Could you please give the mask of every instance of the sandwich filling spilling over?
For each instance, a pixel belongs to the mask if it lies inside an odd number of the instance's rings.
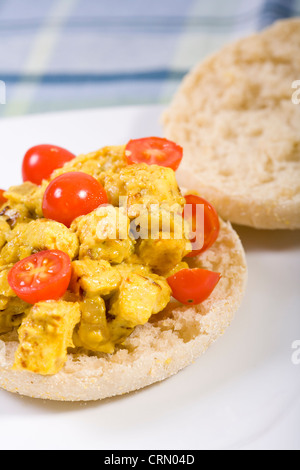
[[[39,146],[27,153],[23,165],[23,184],[0,193],[0,335],[14,334],[18,336],[19,345],[15,357],[14,370],[24,370],[43,375],[54,375],[64,367],[68,352],[81,350],[89,354],[113,354],[138,325],[144,325],[152,317],[165,309],[172,297],[185,304],[191,305],[200,303],[207,299],[218,283],[220,274],[198,269],[189,269],[188,260],[211,247],[218,237],[219,219],[212,206],[196,195],[183,196],[178,186],[175,173],[182,158],[182,149],[174,143],[158,138],[148,138],[128,142],[127,146],[105,147],[96,152],[76,157],[63,149],[52,146]],[[202,206],[202,223],[197,222],[196,209]],[[202,245],[195,243],[201,225]],[[189,218],[183,215],[189,211]]]

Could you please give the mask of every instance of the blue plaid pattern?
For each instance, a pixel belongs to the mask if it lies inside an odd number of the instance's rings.
[[[131,104],[168,103],[183,77],[190,68],[209,54],[217,50],[226,43],[265,27],[279,19],[300,15],[300,0],[212,0],[208,2],[198,0],[80,0],[0,0],[0,80],[6,84],[6,105],[0,105],[0,115],[4,117],[32,113]]]

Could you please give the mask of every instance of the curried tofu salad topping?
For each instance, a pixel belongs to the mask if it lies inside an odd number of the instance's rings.
[[[192,260],[210,248],[217,240],[220,228],[218,215],[211,204],[196,194],[183,195],[176,180],[176,172],[183,157],[183,149],[174,143],[157,137],[132,140],[125,146],[111,146],[77,157],[61,147],[46,145],[36,146],[26,153],[23,164],[23,184],[0,191],[0,335],[17,334],[19,343],[13,368],[43,375],[54,375],[62,369],[67,359],[68,351],[79,349],[89,354],[112,354],[138,326],[145,325],[152,317],[165,309],[171,300],[187,305],[195,305],[203,302],[210,296],[222,276],[218,273],[193,267]]]

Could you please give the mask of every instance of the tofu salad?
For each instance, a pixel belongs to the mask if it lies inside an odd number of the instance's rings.
[[[43,375],[54,375],[62,369],[67,359],[68,351],[79,349],[89,354],[113,354],[137,326],[145,324],[174,301],[187,305],[199,304],[208,298],[220,280],[221,274],[192,267],[192,259],[210,248],[217,240],[220,228],[218,215],[211,204],[196,194],[183,195],[176,180],[176,172],[183,157],[183,150],[174,143],[158,137],[130,140],[127,145],[105,147],[95,152],[77,157],[66,150],[56,146],[41,145],[28,150],[23,161],[23,184],[0,191],[0,335],[17,335],[19,343],[13,368]],[[201,221],[197,216],[200,206],[202,210]]]

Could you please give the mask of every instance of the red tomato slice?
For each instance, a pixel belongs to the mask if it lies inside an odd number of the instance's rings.
[[[0,189],[0,206],[4,204],[6,201],[7,203],[7,198],[4,197],[5,190]]]
[[[193,251],[188,254],[187,257],[194,257],[204,252],[213,246],[217,239],[220,231],[220,224],[219,217],[215,209],[209,202],[202,198],[195,195],[185,195],[186,204],[190,206],[191,212],[184,210],[183,215],[187,221],[189,221],[192,227],[193,233],[197,233],[204,230],[204,243],[202,248],[198,249],[196,248],[197,244],[195,243],[197,236],[191,240],[193,248]],[[202,223],[197,220],[197,205],[204,205],[204,226],[203,228]],[[188,220],[188,219],[192,216],[192,220]],[[199,237],[200,239],[201,233]],[[202,234],[203,237],[203,231]]]
[[[63,167],[65,163],[75,158],[75,155],[63,148],[57,146],[44,144],[36,146],[29,149],[24,156],[22,168],[23,181],[29,181],[35,184],[40,185],[44,179],[49,179],[55,169]]]
[[[85,215],[91,212],[101,205],[106,204],[108,201],[106,192],[102,185],[93,177],[83,172],[70,172],[59,176],[52,181],[48,186],[45,192],[42,205],[44,217],[62,223],[68,227],[70,226],[74,219],[82,215]]]
[[[130,140],[126,147],[125,155],[129,164],[134,164],[145,163],[149,165],[157,165],[172,168],[175,172],[178,168],[183,158],[183,149],[178,145],[166,139],[157,137],[149,137],[135,140]]]
[[[211,294],[220,280],[221,274],[202,269],[183,269],[167,279],[168,282],[172,290],[174,298],[183,304],[188,305],[197,305],[205,301]]]
[[[10,286],[19,298],[30,304],[34,304],[38,302],[49,300],[57,300],[63,296],[69,285],[72,271],[70,257],[65,253],[58,250],[47,250],[32,255],[18,262],[11,269],[8,274],[8,281]]]

